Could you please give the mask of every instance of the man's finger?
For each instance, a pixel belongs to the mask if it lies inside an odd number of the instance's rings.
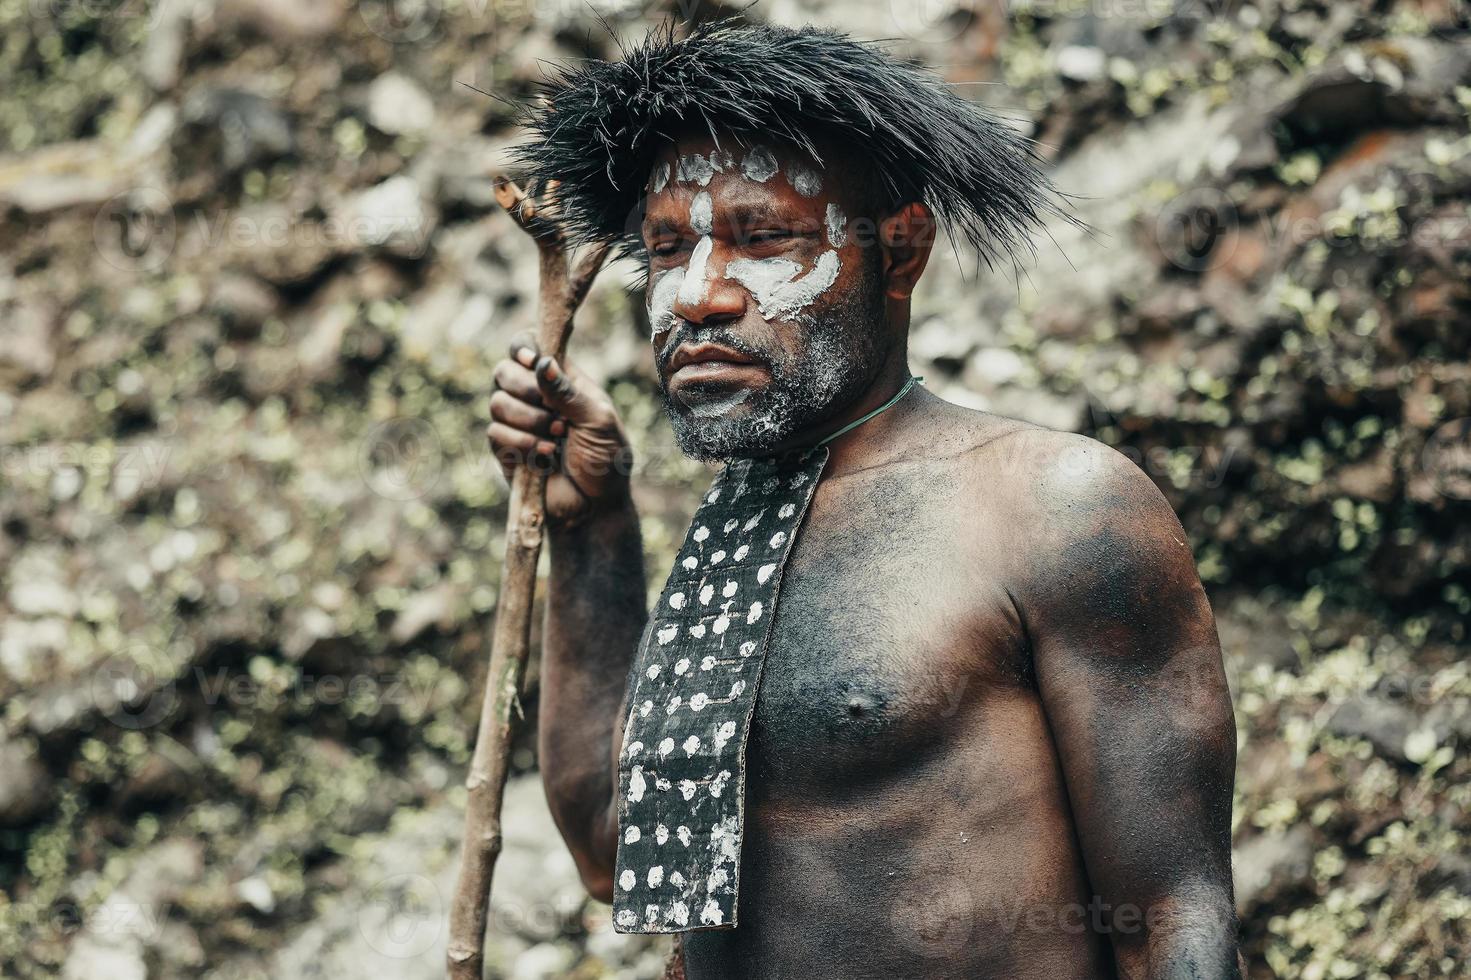
[[[514,428],[540,436],[546,436],[552,434],[551,426],[555,417],[544,409],[533,406],[502,389],[492,395],[490,401],[491,416],[493,420],[502,422]]]
[[[534,335],[529,332],[523,332],[516,335],[510,343],[509,352],[510,358],[528,369],[533,367],[537,359],[540,355],[539,346]]]
[[[498,362],[493,375],[496,388],[530,405],[539,406],[543,404],[544,399],[537,381],[532,371],[513,360],[508,359]]]
[[[492,422],[486,430],[494,455],[505,465],[523,462],[534,456],[553,457],[557,450],[556,443],[500,422]]]
[[[593,407],[582,393],[570,374],[564,367],[548,355],[543,355],[535,362],[535,376],[544,404],[573,424],[584,424],[592,421]]]

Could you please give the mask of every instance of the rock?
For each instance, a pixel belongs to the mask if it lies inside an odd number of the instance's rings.
[[[1083,82],[1093,81],[1103,77],[1106,66],[1106,55],[1100,48],[1077,45],[1068,45],[1058,51],[1055,62],[1058,73],[1065,78]]]
[[[17,386],[49,378],[56,361],[56,312],[48,305],[38,300],[22,300],[11,304],[0,303],[0,382]]]
[[[240,24],[281,42],[308,40],[329,36],[339,28],[346,14],[347,4],[342,0],[218,0],[218,18],[221,28]]]
[[[1017,378],[1025,369],[1025,361],[1012,350],[996,347],[987,347],[978,351],[971,357],[967,366],[966,377],[968,383],[974,383],[990,388],[1006,384]]]
[[[389,135],[421,134],[434,128],[434,104],[427,94],[412,80],[397,72],[388,72],[375,79],[368,91],[368,120],[375,128]]]
[[[144,182],[145,161],[100,139],[48,145],[23,156],[0,156],[0,204],[10,204],[30,214],[40,214],[70,208],[99,205]]]
[[[150,9],[150,28],[146,33],[140,60],[141,74],[155,90],[166,91],[174,88],[179,81],[189,28],[189,19],[192,5],[190,0],[161,0]]]
[[[351,197],[338,211],[336,216],[344,228],[347,240],[354,248],[384,247],[396,254],[412,257],[420,256],[427,250],[436,221],[422,196],[418,183],[408,176],[401,175],[392,177]]]
[[[224,319],[233,334],[242,337],[253,336],[268,318],[277,314],[281,307],[279,294],[268,284],[252,276],[227,272],[218,277],[212,285],[208,301],[209,307]]]
[[[443,977],[450,902],[458,869],[456,854],[463,829],[463,811],[443,805],[432,811],[401,813],[387,833],[363,836],[346,868],[346,886],[324,897],[314,908],[314,916],[302,924],[272,956],[267,974],[276,980],[314,980],[318,978],[388,976],[403,980],[439,980]],[[505,879],[499,872],[495,886],[500,890]]]
[[[145,953],[163,941],[169,908],[183,889],[198,880],[203,871],[203,848],[192,838],[174,838],[153,846],[136,859],[126,879],[83,921],[81,932],[69,950],[62,973],[65,980],[147,980]]]
[[[969,330],[937,315],[924,318],[911,332],[908,348],[914,356],[926,362],[947,361],[962,362],[975,346],[975,335]]]
[[[0,826],[9,827],[22,825],[45,812],[50,807],[54,788],[52,778],[38,758],[33,745],[12,741],[0,741]]]
[[[235,883],[235,893],[240,899],[261,913],[268,915],[276,909],[276,900],[270,885],[262,878],[258,876],[253,876]]]
[[[507,787],[504,805],[505,852],[500,857],[496,873],[496,887],[492,895],[492,920],[499,930],[516,934],[530,941],[551,941],[572,927],[588,898],[574,863],[553,822],[538,775],[514,779]]]
[[[1389,700],[1370,692],[1347,701],[1336,710],[1327,723],[1328,730],[1343,737],[1366,738],[1381,756],[1400,762],[1409,761],[1405,751],[1406,741],[1410,734],[1420,727],[1420,720],[1412,710],[1404,704]]]
[[[1308,826],[1299,824],[1284,832],[1258,834],[1233,850],[1233,869],[1234,887],[1238,911],[1245,917],[1259,901],[1268,901],[1276,893],[1309,879],[1314,851],[1312,833]]]
[[[191,151],[200,166],[206,162],[198,159],[195,144],[202,140],[203,151],[213,157],[213,162],[231,172],[267,162],[290,153],[296,145],[291,124],[285,113],[271,99],[239,89],[206,87],[192,90],[185,99],[181,110],[183,139],[188,142],[179,149]]]
[[[391,639],[397,644],[409,644],[432,625],[444,629],[450,626],[457,599],[456,589],[446,584],[415,594],[405,603],[394,622],[390,632]]]
[[[509,974],[509,980],[554,980],[564,976],[577,958],[576,952],[566,945],[544,942],[533,946],[517,958]]]

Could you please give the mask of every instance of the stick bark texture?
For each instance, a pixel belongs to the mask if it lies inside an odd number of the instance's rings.
[[[547,470],[528,461],[515,469],[511,484],[504,559],[488,669],[474,754],[466,781],[468,796],[462,863],[451,908],[447,963],[450,980],[481,980],[494,867],[502,849],[501,813],[514,717],[520,713],[519,694],[529,650],[537,567],[543,539]],[[563,361],[574,315],[606,257],[607,246],[591,247],[573,264],[566,240],[556,221],[555,184],[534,196],[504,177],[496,183],[496,200],[536,242],[539,254],[538,342],[541,352]]]

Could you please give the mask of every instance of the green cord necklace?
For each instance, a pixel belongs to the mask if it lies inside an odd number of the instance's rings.
[[[911,375],[908,380],[895,395],[883,404],[839,429],[816,443],[816,446],[823,446],[892,407],[906,395],[915,384],[924,382],[922,377]]]

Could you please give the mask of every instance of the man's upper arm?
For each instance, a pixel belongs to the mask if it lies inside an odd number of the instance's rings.
[[[1089,877],[1124,976],[1236,977],[1235,926],[1231,887],[1230,838],[1236,731],[1214,622],[1184,533],[1166,501],[1145,475],[1124,457],[1092,440],[1050,433],[1037,438],[1046,448],[1029,489],[1035,545],[1017,549],[1024,562],[1018,601],[1033,651],[1040,694],[1056,743]]]

